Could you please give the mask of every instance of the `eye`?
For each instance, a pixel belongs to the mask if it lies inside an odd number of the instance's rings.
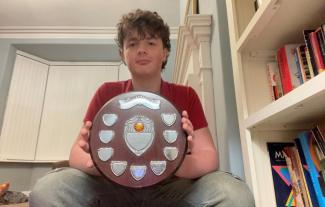
[[[154,41],[150,41],[149,44],[151,45],[155,45],[155,42]]]
[[[130,42],[127,44],[128,45],[126,46],[131,48],[136,46],[136,42]]]

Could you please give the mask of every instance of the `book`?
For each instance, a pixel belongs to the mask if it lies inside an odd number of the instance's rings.
[[[306,46],[305,48],[305,53],[307,62],[310,75],[310,76],[312,79],[315,75],[313,71],[314,71],[313,68],[311,61],[311,60],[308,48]]]
[[[284,154],[284,151],[285,147],[289,147],[294,146],[294,143],[290,143],[268,142],[267,147],[269,154],[270,161],[273,181],[276,201],[277,207],[286,207],[295,206],[295,202],[293,194],[292,184],[289,173]]]
[[[311,75],[309,68],[309,66],[307,60],[305,51],[306,47],[306,46],[304,43],[296,48],[296,52],[299,63],[302,76],[303,83],[311,79],[312,78]]]
[[[317,72],[320,73],[324,71],[325,70],[325,66],[321,50],[320,46],[315,30],[315,32],[313,32],[309,33],[309,36],[313,53],[315,62],[316,64]]]
[[[312,32],[314,32],[314,30],[303,30],[304,42],[305,40],[306,47],[308,51],[309,56],[308,57],[311,64],[311,69],[312,67],[314,76],[316,76],[318,73],[317,67],[314,57],[314,55],[310,39],[309,34]]]
[[[284,152],[284,154],[286,162],[289,172],[291,181],[292,181],[292,186],[297,207],[310,207],[310,203],[308,197],[306,188],[304,180],[303,170],[301,166],[300,159],[297,155],[299,156],[296,152],[296,148],[297,147],[294,146],[290,147],[285,147]]]
[[[278,66],[276,62],[270,62],[266,64],[269,83],[271,94],[272,99],[275,100],[283,96],[283,92],[282,87],[280,75]]]
[[[294,59],[296,64],[298,76],[300,84],[300,85],[304,83],[304,79],[306,78],[302,77],[306,75],[302,72],[304,72],[303,65],[302,65],[298,55],[297,48],[299,48],[299,45],[294,51]]]
[[[306,162],[308,166],[309,172],[312,182],[313,189],[314,189],[319,206],[325,206],[325,189],[323,189],[320,183],[320,182],[322,178],[319,173],[319,172],[316,167],[317,159],[314,149],[312,145],[313,141],[313,133],[310,131],[305,131],[298,134],[298,138],[301,145],[302,150],[306,160]]]
[[[321,27],[320,27],[318,28],[317,28],[315,32],[316,34],[320,49],[323,62],[325,62],[325,36],[324,32],[323,32]]]
[[[300,79],[298,69],[295,60],[295,55],[294,55],[296,47],[300,46],[298,45],[300,44],[286,44],[278,50],[277,55],[277,59],[280,73],[282,86],[284,94],[288,93],[289,92],[300,85]]]
[[[315,207],[319,207],[318,202],[316,196],[316,195],[312,182],[309,172],[308,165],[307,165],[305,157],[303,152],[302,149],[300,142],[298,138],[295,138],[295,144],[300,158],[301,164],[303,168],[305,180],[307,188],[308,195],[312,205],[311,206]]]

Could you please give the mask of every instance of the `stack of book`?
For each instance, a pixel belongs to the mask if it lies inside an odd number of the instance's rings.
[[[315,207],[325,207],[325,120],[313,129],[299,133],[297,138],[294,139],[294,142],[282,143],[276,142],[271,142],[267,143],[272,170],[275,194],[277,206]]]
[[[277,61],[267,63],[267,69],[271,92],[272,99],[276,100],[282,96],[325,70],[325,24],[324,24],[316,29],[303,31],[304,43],[296,44],[287,44],[278,49],[276,57]]]

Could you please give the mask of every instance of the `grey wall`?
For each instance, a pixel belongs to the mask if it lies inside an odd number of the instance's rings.
[[[219,154],[220,168],[222,170],[229,171],[243,178],[244,178],[244,172],[243,167],[241,146],[240,142],[235,98],[233,76],[232,71],[231,56],[227,20],[226,0],[208,0],[204,1],[200,1],[199,8],[201,14],[212,14],[213,18],[211,51],[213,72],[214,87],[216,114],[216,120],[217,142]]]

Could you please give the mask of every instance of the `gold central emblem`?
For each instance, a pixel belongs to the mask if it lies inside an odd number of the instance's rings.
[[[134,124],[134,128],[136,132],[142,132],[144,129],[144,124],[141,122],[137,122]]]

